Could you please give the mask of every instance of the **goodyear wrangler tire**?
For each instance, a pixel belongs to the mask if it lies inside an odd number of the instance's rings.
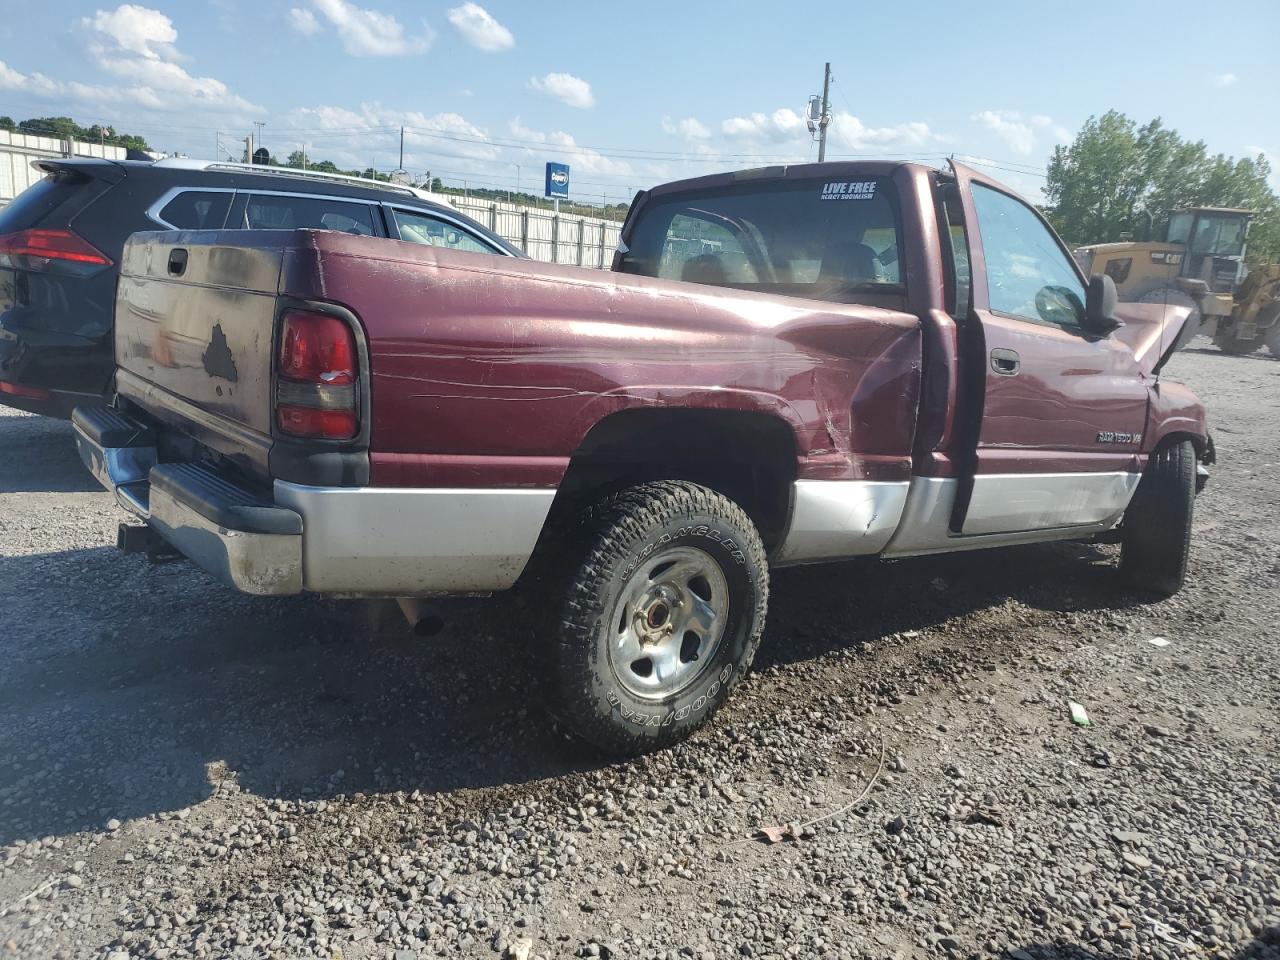
[[[767,608],[768,568],[760,537],[746,514],[732,500],[688,482],[663,481],[634,486],[589,509],[571,540],[566,559],[567,585],[553,639],[556,684],[561,713],[582,738],[611,753],[631,755],[666,746],[688,736],[710,717],[749,669],[761,638]]]
[[[1121,572],[1130,583],[1140,589],[1167,596],[1176,593],[1184,583],[1189,554],[1196,479],[1196,456],[1192,443],[1185,441],[1167,446],[1152,454],[1133,498],[1124,516],[1122,529]]]

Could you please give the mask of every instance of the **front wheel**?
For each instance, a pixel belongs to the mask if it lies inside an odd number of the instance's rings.
[[[1184,583],[1188,561],[1196,483],[1196,457],[1193,445],[1188,440],[1170,445],[1152,454],[1132,500],[1124,515],[1122,528],[1121,573],[1134,587],[1165,596],[1175,594]]]
[[[1241,356],[1250,354],[1258,350],[1263,344],[1263,340],[1257,337],[1250,339],[1244,339],[1237,336],[1234,322],[1226,326],[1220,322],[1218,329],[1215,333],[1213,339],[1214,344],[1224,353]]]
[[[662,481],[635,486],[604,501],[588,511],[567,546],[567,585],[552,638],[556,693],[563,716],[580,736],[610,753],[634,754],[671,744],[690,734],[710,717],[749,668],[761,638],[768,599],[768,570],[764,549],[756,529],[741,508],[722,495],[688,482]]]
[[[1260,311],[1258,317],[1258,325],[1262,331],[1262,337],[1270,353],[1276,358],[1280,358],[1280,301],[1271,304]]]

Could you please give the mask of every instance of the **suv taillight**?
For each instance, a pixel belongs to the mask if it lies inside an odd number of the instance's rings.
[[[287,311],[283,316],[277,367],[276,418],[280,431],[293,436],[327,439],[351,439],[358,433],[358,355],[353,331],[347,323],[335,316],[301,311]]]
[[[0,235],[0,257],[7,258],[20,257],[34,259],[34,266],[43,266],[54,260],[94,265],[111,265],[112,261],[100,251],[85,240],[69,230],[37,229],[28,229]]]

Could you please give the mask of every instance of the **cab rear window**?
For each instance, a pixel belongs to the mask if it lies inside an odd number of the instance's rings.
[[[898,214],[892,183],[882,178],[759,181],[690,194],[674,194],[654,199],[640,211],[621,262],[621,272],[669,279],[852,303],[870,294],[903,292],[898,261]]]

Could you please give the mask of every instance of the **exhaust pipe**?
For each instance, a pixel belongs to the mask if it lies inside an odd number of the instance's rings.
[[[399,597],[396,601],[412,632],[419,637],[432,637],[444,630],[445,622],[437,607],[429,602],[420,598]]]

